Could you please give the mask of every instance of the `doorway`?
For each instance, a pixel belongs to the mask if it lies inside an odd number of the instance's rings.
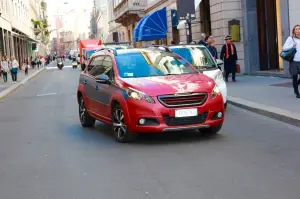
[[[179,44],[180,42],[180,34],[178,29],[176,28],[178,27],[172,27],[172,35],[173,41],[175,44]]]
[[[258,28],[259,54],[260,70],[264,71],[265,70],[279,70],[278,43],[277,26],[276,5],[276,1],[272,0],[256,0],[257,6],[257,20]]]
[[[211,35],[212,31],[211,30],[211,25],[210,8],[210,0],[202,0],[200,4],[199,10],[200,14],[200,19],[201,33],[205,33],[207,35]]]

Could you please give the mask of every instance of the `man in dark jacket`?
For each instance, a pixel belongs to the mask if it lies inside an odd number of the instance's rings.
[[[231,36],[229,35],[225,37],[225,39],[226,43],[223,45],[220,56],[220,59],[224,61],[225,79],[227,83],[228,81],[228,77],[231,72],[232,74],[232,81],[235,82],[236,82],[235,75],[236,77],[236,63],[238,59],[237,53],[235,45],[231,42]]]

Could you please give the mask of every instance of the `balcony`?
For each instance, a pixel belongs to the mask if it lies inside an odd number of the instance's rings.
[[[114,0],[114,6],[113,11],[114,19],[116,23],[120,23],[124,26],[127,26],[135,21],[137,21],[144,16],[144,9],[146,8],[147,4],[147,0]]]

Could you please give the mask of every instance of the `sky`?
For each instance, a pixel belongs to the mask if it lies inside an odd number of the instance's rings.
[[[64,24],[64,30],[69,31],[67,30],[73,31],[76,26],[75,22],[76,24],[77,22],[79,34],[80,33],[84,33],[82,32],[88,33],[89,31],[88,27],[90,26],[90,13],[92,10],[93,4],[93,0],[47,0],[48,18],[50,26],[50,30],[52,30],[56,28],[55,23],[55,15],[62,15],[62,17]]]

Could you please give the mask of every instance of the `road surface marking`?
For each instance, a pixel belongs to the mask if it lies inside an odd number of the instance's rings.
[[[43,94],[37,95],[37,97],[46,96],[52,95],[56,95],[56,93],[45,93],[47,94]]]

